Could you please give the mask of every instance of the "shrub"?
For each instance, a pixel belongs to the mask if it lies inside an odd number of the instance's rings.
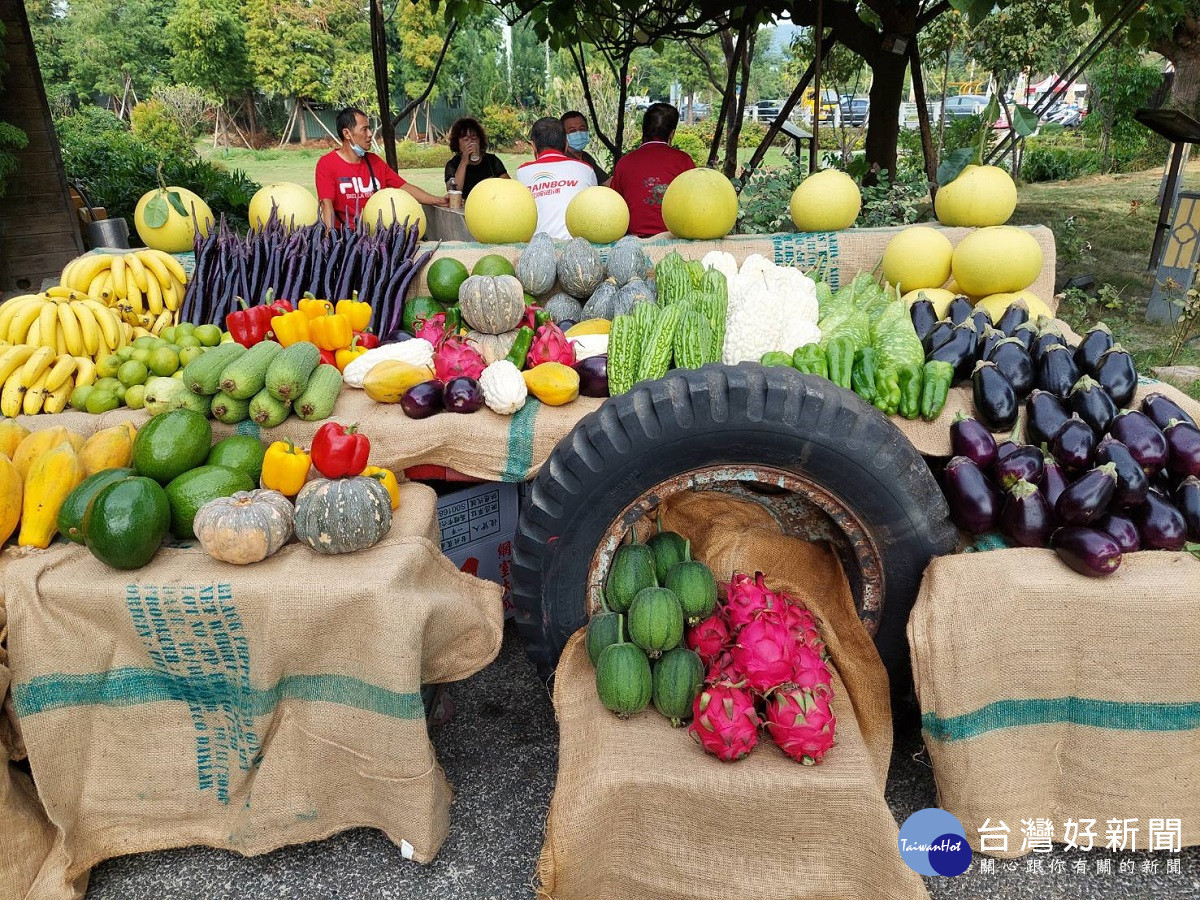
[[[739,189],[738,233],[771,233],[794,230],[790,218],[789,204],[792,193],[807,173],[807,164],[793,157],[788,167],[761,168],[753,171],[734,182]]]
[[[183,156],[193,152],[192,139],[184,130],[177,119],[163,101],[155,97],[134,105],[130,115],[132,134],[143,143],[165,155],[176,155]]]
[[[444,144],[423,144],[401,139],[396,144],[398,169],[425,168],[443,168],[453,155],[449,147]]]
[[[1026,150],[1021,166],[1021,178],[1029,183],[1075,179],[1083,175],[1099,173],[1100,169],[1100,154],[1098,150],[1083,147],[1049,146],[1032,145]]]
[[[502,148],[510,148],[516,141],[526,139],[528,130],[519,111],[513,107],[495,104],[490,104],[484,108],[479,120],[487,135],[491,151],[495,152]]]
[[[688,154],[693,160],[697,166],[704,166],[707,162],[709,151],[709,146],[701,141],[699,137],[689,131],[683,131],[677,130],[673,142],[674,147]]]

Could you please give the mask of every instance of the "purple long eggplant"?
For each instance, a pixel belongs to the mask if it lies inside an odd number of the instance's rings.
[[[1093,378],[1083,375],[1073,386],[1067,401],[1068,408],[1087,424],[1098,437],[1106,433],[1118,411],[1117,407],[1108,391]]]
[[[1012,385],[993,362],[984,361],[977,364],[972,374],[972,393],[975,410],[981,422],[993,431],[1010,431],[1015,423],[1019,410],[1019,403]]]
[[[1163,394],[1155,392],[1146,395],[1141,402],[1141,410],[1161,429],[1165,428],[1172,419],[1182,421],[1192,425],[1197,424],[1193,418],[1173,400]]]
[[[1053,344],[1034,357],[1037,361],[1037,386],[1061,399],[1067,398],[1071,389],[1079,378],[1079,373],[1069,349],[1063,344]]]
[[[1091,526],[1107,534],[1113,538],[1124,553],[1136,552],[1141,549],[1141,541],[1140,534],[1136,525],[1130,517],[1121,513],[1109,512],[1094,521]]]
[[[1065,525],[1086,525],[1106,512],[1114,494],[1116,486],[1116,467],[1111,462],[1090,470],[1066,488],[1059,497],[1055,507],[1055,515],[1057,520]]]
[[[994,327],[1008,337],[1012,336],[1015,329],[1029,320],[1029,311],[1026,303],[1023,299],[1019,299],[1009,305]]]
[[[1061,400],[1048,392],[1035,389],[1025,401],[1025,437],[1028,443],[1039,445],[1051,442],[1058,432],[1068,420],[1070,416]]]
[[[927,354],[927,361],[944,361],[955,367],[954,382],[965,380],[970,377],[977,358],[978,336],[973,326],[968,321],[956,326],[948,339]]]
[[[1096,380],[1108,390],[1118,407],[1126,407],[1132,402],[1138,385],[1138,378],[1135,365],[1131,355],[1118,344],[1115,344],[1101,355],[1096,367]]]
[[[980,422],[960,409],[956,414],[950,427],[951,452],[953,456],[964,456],[972,460],[982,470],[990,469],[996,463],[997,447],[994,435]]]
[[[1200,478],[1190,476],[1181,482],[1176,495],[1176,504],[1184,519],[1188,540],[1200,543]]]
[[[1074,472],[1082,471],[1091,465],[1097,441],[1095,434],[1078,416],[1072,415],[1058,431],[1050,443],[1051,452],[1065,471]]]
[[[1024,445],[1018,443],[1012,440],[1005,440],[996,444],[996,462],[998,463],[1017,450]]]
[[[974,462],[966,457],[951,458],[944,470],[944,489],[952,519],[959,528],[971,534],[981,534],[993,529],[998,521],[999,509],[999,496],[990,481]]]
[[[1168,445],[1168,455],[1167,470],[1174,476],[1180,478],[1200,475],[1200,429],[1180,420],[1171,420],[1163,431]]]
[[[1101,321],[1089,329],[1075,349],[1074,354],[1075,361],[1081,372],[1094,376],[1101,355],[1113,346],[1114,342],[1110,329]]]
[[[1137,525],[1143,546],[1147,549],[1170,550],[1178,550],[1183,548],[1187,540],[1187,524],[1182,512],[1167,499],[1154,492],[1149,492],[1145,504],[1132,510],[1132,517]]]
[[[1050,453],[1046,444],[1043,444],[1043,466],[1042,475],[1039,481],[1039,486],[1046,499],[1052,511],[1055,507],[1059,497],[1069,484],[1068,480],[1062,468]]]
[[[1018,398],[1023,399],[1033,390],[1036,379],[1035,368],[1032,359],[1024,345],[1017,338],[1005,338],[997,343],[985,357],[996,365],[1012,386]]]
[[[1023,479],[1018,481],[1006,492],[999,522],[1001,533],[1020,546],[1031,547],[1045,547],[1053,527],[1053,518],[1051,509],[1044,496],[1034,484]]]
[[[1009,490],[1017,481],[1024,480],[1037,483],[1043,475],[1044,457],[1041,450],[1030,445],[1020,445],[995,464],[994,479],[1002,490]]]
[[[1162,432],[1146,414],[1135,410],[1123,410],[1114,419],[1110,427],[1112,436],[1126,445],[1133,456],[1147,473],[1152,476],[1166,465],[1169,455],[1169,448],[1165,437]]]
[[[1063,527],[1053,531],[1049,543],[1062,561],[1075,571],[1086,576],[1109,576],[1118,569],[1122,560],[1122,552],[1118,544],[1111,536],[1094,528],[1080,527]]]
[[[975,328],[978,338],[978,345],[982,348],[986,336],[989,330],[993,330],[991,315],[983,309],[976,309],[972,313],[968,320]]]
[[[1108,434],[1097,445],[1095,459],[1098,464],[1111,463],[1116,466],[1117,486],[1112,503],[1117,507],[1127,509],[1140,505],[1144,501],[1150,486],[1149,478],[1125,445]]]
[[[417,384],[407,390],[400,400],[400,406],[407,417],[416,419],[425,418],[438,412],[443,409],[444,385],[440,380],[432,380]]]

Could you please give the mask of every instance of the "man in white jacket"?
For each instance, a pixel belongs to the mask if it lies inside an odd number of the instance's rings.
[[[565,224],[565,211],[572,198],[584,189],[597,185],[596,176],[591,166],[566,154],[566,136],[562,123],[554,117],[545,117],[536,121],[532,127],[530,137],[534,147],[535,159],[518,167],[515,178],[531,190],[538,209],[537,231],[546,233],[553,238],[571,238]]]

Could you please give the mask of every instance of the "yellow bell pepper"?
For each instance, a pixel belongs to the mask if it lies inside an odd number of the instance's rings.
[[[332,351],[350,347],[353,339],[353,330],[347,316],[338,314],[329,314],[324,316],[313,318],[308,323],[310,339],[319,349]]]
[[[398,481],[394,473],[389,469],[376,466],[367,466],[360,474],[361,476],[377,478],[389,493],[392,510],[399,509],[399,492]]]
[[[309,454],[298,448],[290,441],[276,441],[269,446],[264,456],[261,477],[262,485],[290,497],[297,495],[306,482],[311,466],[311,458]]]
[[[357,335],[355,335],[349,347],[337,349],[335,355],[335,363],[339,371],[344,371],[345,367],[356,358],[366,353],[368,348],[361,346]]]
[[[369,326],[372,313],[372,307],[368,302],[351,299],[337,300],[335,310],[338,315],[345,315],[349,320],[353,331],[363,331]]]
[[[279,316],[271,317],[271,329],[277,341],[284,347],[310,340],[309,331],[309,318],[302,310],[296,310]]]
[[[316,318],[328,315],[334,313],[334,307],[333,303],[325,299],[318,299],[307,293],[304,298],[299,301],[297,305],[297,309],[305,313],[308,318]]]

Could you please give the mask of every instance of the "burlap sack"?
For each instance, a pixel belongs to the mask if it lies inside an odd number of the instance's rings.
[[[852,229],[836,232],[812,233],[781,233],[761,235],[731,235],[716,241],[692,241],[680,240],[666,234],[643,240],[643,246],[654,263],[675,249],[687,259],[700,259],[712,249],[732,253],[739,263],[755,252],[780,265],[797,266],[806,270],[819,266],[828,271],[827,280],[835,288],[861,271],[876,272],[888,242],[902,227]],[[1022,226],[1035,238],[1044,255],[1041,274],[1030,289],[1055,309],[1054,293],[1056,252],[1052,230],[1043,226]],[[490,245],[461,242],[442,242],[436,254],[457,258],[470,269],[481,256],[497,253],[515,262],[524,244]],[[954,245],[974,229],[964,228],[947,228],[933,223],[933,228],[943,232]],[[423,270],[413,281],[409,296],[428,294]],[[601,247],[601,253],[606,254],[607,248]]]
[[[69,879],[111,856],[201,843],[252,855],[361,826],[381,828],[412,859],[426,863],[436,854],[447,832],[451,791],[427,737],[420,685],[466,678],[490,662],[499,650],[502,632],[501,587],[458,572],[437,548],[434,492],[423,485],[404,484],[393,532],[374,548],[347,555],[321,557],[297,542],[257,565],[240,567],[214,561],[198,548],[163,548],[147,568],[132,572],[113,571],[76,545],[53,545],[49,550],[10,554],[2,574],[10,625],[9,646],[14,698],[34,775]]]
[[[653,709],[621,721],[601,706],[581,633],[570,641],[557,668],[554,702],[560,730],[559,770],[539,866],[539,897],[561,900],[592,898],[781,900],[785,898],[895,898],[928,896],[920,878],[905,866],[897,850],[898,829],[883,798],[892,738],[887,678],[874,646],[857,618],[849,588],[835,555],[828,549],[782,535],[767,512],[755,504],[704,494],[678,496],[664,507],[663,526],[691,537],[695,554],[725,580],[736,570],[768,572],[768,583],[804,597],[820,620],[836,669],[834,710],[837,721],[837,744],[819,767],[804,767],[789,759],[766,737],[745,760],[725,764],[704,753],[683,729],[674,729]]]
[[[1136,819],[1136,850],[1147,850],[1152,819],[1179,820],[1181,845],[1200,844],[1200,562],[1186,553],[1143,552],[1126,555],[1118,572],[1103,579],[1074,574],[1049,550],[1011,549],[936,558],[928,568],[908,628],[915,684],[923,716],[924,735],[937,783],[939,805],[959,818],[974,849],[981,850],[979,828],[989,827],[982,851],[997,856],[1024,856],[1023,820],[1050,819],[1054,840],[1062,842],[1067,820],[1094,819],[1097,848],[1104,849],[1108,819]]]

